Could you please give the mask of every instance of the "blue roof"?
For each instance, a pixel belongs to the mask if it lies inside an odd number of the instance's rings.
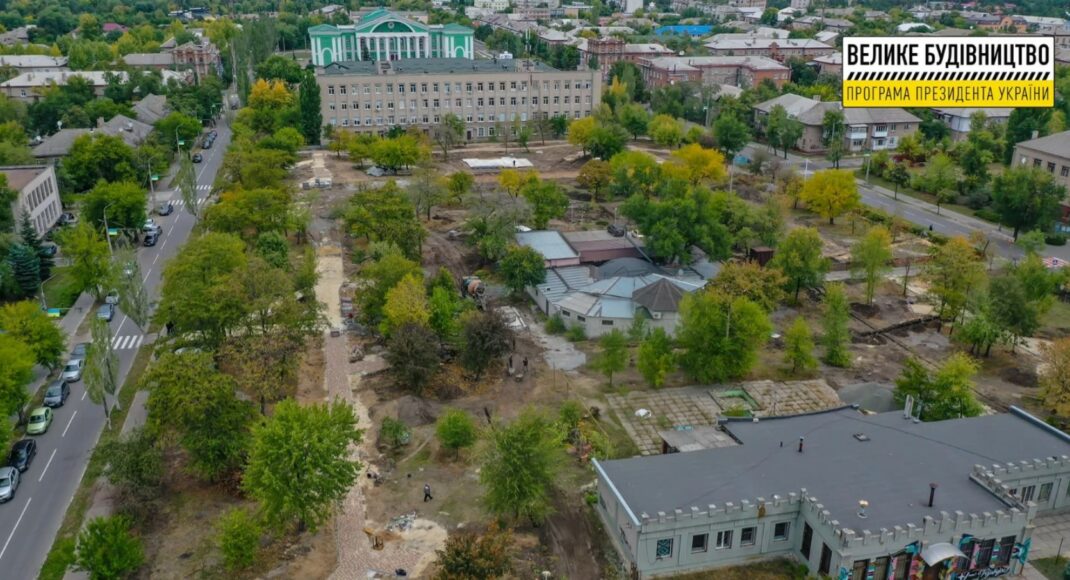
[[[659,36],[677,34],[677,35],[704,36],[711,33],[713,25],[670,25],[668,26],[662,26],[654,30],[655,35]]]

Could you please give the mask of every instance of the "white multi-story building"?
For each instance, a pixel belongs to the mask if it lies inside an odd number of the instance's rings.
[[[0,173],[5,175],[8,188],[18,192],[17,196],[12,208],[16,220],[20,219],[23,213],[28,214],[35,230],[40,235],[44,235],[56,222],[62,213],[62,209],[55,170],[52,165],[41,165],[39,166],[20,166],[0,167]]]

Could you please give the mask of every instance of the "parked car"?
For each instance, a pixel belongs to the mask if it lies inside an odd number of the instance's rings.
[[[85,362],[84,359],[72,359],[67,362],[61,374],[61,378],[66,382],[76,382],[80,380],[85,366]]]
[[[135,272],[135,263],[127,263],[123,269],[123,275],[128,278],[133,276]]]
[[[42,254],[46,256],[54,256],[58,254],[59,248],[55,243],[47,242],[42,244],[41,249]]]
[[[74,213],[70,212],[62,213],[57,222],[59,225],[64,226],[70,225],[72,226],[78,224],[78,217]]]
[[[147,233],[144,239],[144,246],[148,247],[155,246],[158,241],[159,237],[159,231],[152,231]]]
[[[192,156],[192,162],[195,163],[201,163],[203,160],[203,156],[199,153],[197,153]],[[210,142],[205,144],[210,146]]]
[[[19,484],[20,474],[17,468],[11,467],[0,467],[0,502],[6,502],[12,500]]]
[[[44,434],[50,426],[54,417],[53,412],[50,408],[44,407],[39,407],[32,411],[29,417],[26,432],[29,435],[37,435]]]
[[[105,304],[117,305],[120,300],[120,296],[118,290],[111,290],[105,297]]]
[[[97,318],[110,322],[113,320],[115,311],[115,306],[111,304],[106,303],[99,308],[97,312]]]
[[[171,214],[174,210],[174,206],[171,201],[167,201],[162,203],[158,206],[156,211],[157,215],[162,216],[166,216]]]
[[[153,219],[149,218],[145,223],[143,227],[143,231],[147,233],[151,232],[156,231],[158,232],[161,228]]]
[[[78,359],[82,360],[86,358],[88,350],[90,343],[86,342],[83,342],[76,344],[71,353],[70,359]]]
[[[626,231],[625,227],[620,224],[613,223],[608,225],[607,229],[608,233],[615,237],[622,237],[625,235]]]
[[[32,439],[26,438],[15,443],[9,456],[8,465],[22,472],[26,471],[35,457],[37,449],[36,441]]]
[[[64,380],[55,380],[49,385],[43,400],[43,404],[47,407],[53,408],[63,406],[70,393],[70,388],[68,382]]]

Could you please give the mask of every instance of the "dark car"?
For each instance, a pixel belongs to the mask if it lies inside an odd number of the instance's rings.
[[[214,139],[208,138],[210,139],[205,139],[202,144],[202,149],[206,150],[211,149],[213,144],[214,144]]]
[[[56,408],[64,405],[66,400],[70,394],[70,388],[66,380],[56,380],[49,385],[43,400],[43,404],[48,407]]]
[[[35,440],[26,438],[19,441],[13,445],[8,461],[8,465],[15,468],[21,472],[25,472],[36,455],[37,445]]]
[[[200,163],[204,160],[201,154],[197,153],[192,156],[192,162],[195,163]]]
[[[45,256],[56,256],[60,248],[54,243],[48,242],[44,242],[41,247],[41,253]]]
[[[157,215],[162,216],[166,216],[171,214],[174,210],[174,204],[170,201],[160,203],[156,211]]]
[[[153,231],[146,233],[144,240],[144,246],[149,247],[156,245],[160,236],[159,231]]]
[[[626,230],[625,225],[613,223],[615,224],[610,224],[607,228],[608,233],[615,237],[622,237],[626,234]]]

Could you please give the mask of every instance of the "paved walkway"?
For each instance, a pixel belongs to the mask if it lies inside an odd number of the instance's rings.
[[[1063,513],[1059,514],[1042,514],[1035,518],[1034,523],[1035,528],[1032,535],[1032,542],[1029,557],[1034,559],[1056,556],[1061,544],[1063,555],[1070,554],[1070,513]]]

